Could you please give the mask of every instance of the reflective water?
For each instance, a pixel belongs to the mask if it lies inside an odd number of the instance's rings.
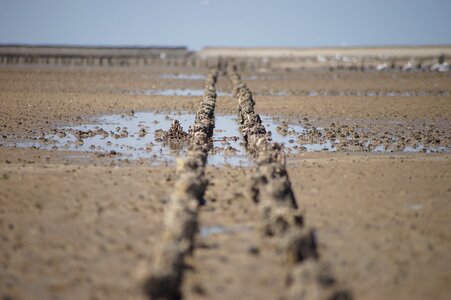
[[[422,210],[424,206],[422,203],[409,203],[406,205],[408,209],[416,211]]]
[[[444,90],[382,90],[379,91],[375,90],[330,90],[292,90],[289,92],[283,91],[264,90],[256,92],[256,95],[269,96],[286,96],[290,95],[295,96],[301,96],[316,97],[321,96],[325,97],[334,96],[344,96],[349,97],[353,96],[364,97],[416,97],[439,96],[448,96],[451,94],[450,91]]]
[[[2,142],[5,146],[30,147],[45,149],[66,150],[95,153],[99,156],[108,156],[114,159],[147,159],[156,164],[168,162],[174,162],[176,158],[185,156],[187,149],[187,143],[168,143],[162,139],[162,133],[169,129],[174,119],[178,120],[185,131],[188,131],[189,127],[194,121],[194,114],[178,112],[165,113],[161,112],[141,112],[131,115],[112,115],[100,117],[89,124],[79,126],[58,128],[51,134],[37,137],[33,140],[22,141],[3,139]],[[262,115],[261,119],[268,133],[268,139],[281,144],[286,153],[312,152],[325,151],[329,152],[342,151],[400,152],[450,152],[448,147],[426,147],[420,144],[413,146],[406,146],[399,149],[392,145],[377,144],[371,147],[371,140],[367,140],[359,147],[350,145],[344,146],[339,139],[331,140],[323,139],[319,142],[308,138],[308,130],[298,124],[292,124],[282,117],[274,117]],[[212,147],[208,157],[208,164],[219,165],[229,164],[235,166],[247,166],[252,164],[252,158],[248,155],[240,131],[236,115],[216,115],[214,133],[212,139]]]
[[[241,232],[252,230],[253,228],[252,226],[244,225],[238,225],[231,227],[225,227],[221,225],[215,225],[213,226],[205,227],[201,227],[200,229],[200,233],[199,233],[201,237],[207,237],[211,235],[232,233]]]
[[[350,97],[419,97],[440,96],[445,97],[451,95],[450,91],[444,90],[386,90],[384,91],[370,90],[294,90],[286,91],[269,89],[270,90],[264,90],[256,91],[253,95],[260,96],[275,96],[279,97],[292,96],[299,96],[316,97],[320,96],[325,97],[341,96]],[[128,93],[135,95],[149,95],[172,96],[195,96],[199,97],[204,95],[204,89],[180,88],[176,88],[174,89],[136,89]],[[217,91],[217,95],[230,97],[233,95],[229,92],[223,91]],[[181,76],[182,74],[177,75],[170,75],[173,76]],[[194,76],[196,74],[190,74]]]
[[[363,146],[356,146],[351,143],[343,146],[340,139],[331,140],[327,139],[317,143],[313,142],[307,142],[301,139],[298,142],[300,146],[298,151],[316,152],[322,151],[331,152],[362,152],[385,153],[401,152],[408,153],[447,153],[451,152],[451,148],[444,146],[425,146],[421,144],[417,144],[416,146],[405,146],[399,147],[395,142],[387,144],[382,144],[375,146],[372,145],[372,140],[360,141]],[[291,152],[289,148],[287,152]]]
[[[205,74],[186,74],[181,73],[177,74],[162,74],[160,77],[164,79],[168,79],[185,80],[205,80],[206,78]]]
[[[172,96],[195,96],[199,97],[204,95],[204,90],[202,89],[137,89],[132,92],[132,94],[137,95],[151,95]],[[232,96],[230,92],[217,91],[217,96]]]
[[[177,157],[183,157],[187,150],[187,145],[182,143],[169,144],[161,139],[162,130],[168,130],[173,120],[177,119],[185,131],[188,131],[189,127],[194,121],[194,113],[183,113],[139,112],[132,116],[126,115],[116,115],[104,116],[97,119],[93,123],[80,126],[59,128],[54,134],[46,135],[36,140],[16,142],[13,144],[18,147],[34,147],[44,149],[55,149],[77,151],[95,152],[100,156],[109,156],[116,159],[138,159],[143,158],[150,159],[156,163],[161,162],[174,162]],[[208,157],[208,164],[219,165],[228,164],[236,166],[246,166],[251,164],[252,159],[247,155],[235,115],[216,115],[214,134],[212,138],[213,146]],[[300,125],[289,125],[278,118],[262,116],[265,127],[272,133],[271,137],[273,141],[285,144],[287,148],[296,149],[295,143],[296,135],[304,130]]]
[[[190,73],[192,74],[184,73],[179,73],[171,74],[167,73],[169,74],[164,74],[160,75],[160,78],[166,79],[185,80],[204,80],[206,79],[206,75],[204,74],[198,74]],[[244,77],[243,80],[257,80],[257,76],[253,75],[249,75],[251,76]]]

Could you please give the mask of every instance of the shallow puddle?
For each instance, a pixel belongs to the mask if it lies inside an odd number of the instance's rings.
[[[168,74],[164,74],[160,75],[160,78],[165,79],[184,80],[205,80],[207,75],[203,74],[198,74],[190,73],[192,74],[184,73],[177,73],[173,74],[167,73]],[[257,76],[253,75],[243,78],[243,80],[257,80]]]
[[[65,150],[96,153],[98,157],[106,156],[116,159],[149,159],[152,164],[157,164],[175,162],[176,158],[186,156],[187,143],[172,143],[165,141],[162,137],[162,133],[168,130],[175,119],[179,121],[184,131],[189,131],[189,126],[193,124],[195,115],[191,113],[184,113],[140,112],[132,115],[113,115],[100,117],[91,124],[72,127],[66,127],[55,129],[53,134],[47,134],[33,140],[23,140],[10,142],[3,140],[4,146],[31,147],[52,150]],[[370,139],[362,140],[353,140],[349,137],[344,138],[343,143],[338,138],[333,140],[321,138],[319,139],[312,137],[312,129],[308,130],[300,125],[287,122],[285,118],[261,115],[262,122],[268,132],[268,139],[281,144],[286,153],[313,152],[323,151],[332,152],[338,151],[355,152],[449,152],[450,148],[441,146],[426,147],[419,143],[414,146],[407,145],[401,148],[396,147],[396,143],[390,144],[378,144]],[[236,115],[215,115],[215,128],[212,140],[212,146],[208,158],[208,164],[215,165],[250,166],[253,158],[248,155],[240,131]],[[323,132],[323,128],[318,128],[313,132]]]
[[[133,115],[114,115],[98,117],[94,123],[80,126],[58,128],[54,134],[49,134],[32,141],[23,141],[12,143],[17,147],[34,147],[44,149],[96,152],[100,156],[109,156],[116,159],[137,159],[146,158],[156,163],[167,162],[174,162],[176,158],[185,156],[187,149],[187,145],[182,143],[171,144],[161,139],[161,132],[169,129],[173,120],[177,119],[186,132],[193,123],[195,115],[191,113],[138,112]],[[229,164],[235,166],[247,166],[251,164],[252,159],[247,153],[240,133],[238,129],[237,117],[233,115],[216,115],[214,134],[212,138],[213,146],[208,157],[208,163],[214,165]],[[287,148],[293,150],[298,147],[294,144],[297,135],[305,129],[298,125],[289,125],[278,118],[266,116],[261,116],[266,129],[272,133],[271,137],[273,141],[285,144]]]
[[[285,91],[263,90],[264,91],[257,92],[256,95],[269,96],[286,96],[290,95],[295,96],[299,96],[316,97],[320,96],[324,97],[339,96],[353,97],[351,96],[366,97],[416,97],[439,96],[444,96],[446,97],[450,95],[450,92],[445,90],[435,90],[431,91],[425,90],[395,90],[379,91],[371,90],[361,91],[357,90],[353,91],[345,90],[293,90],[289,92]]]
[[[204,90],[202,89],[137,89],[132,92],[132,94],[137,95],[150,95],[171,96],[193,96],[200,97],[204,95]],[[231,96],[231,93],[227,92],[217,91],[217,96]]]
[[[223,234],[227,234],[241,232],[252,230],[253,228],[252,226],[244,225],[238,225],[231,227],[225,227],[221,225],[216,225],[212,226],[205,226],[200,228],[200,236],[204,238],[210,236],[210,235]]]
[[[292,90],[288,91],[271,89],[267,90],[255,91],[254,96],[274,96],[278,97],[293,96],[322,97],[332,97],[336,96],[345,97],[424,97],[437,96],[446,97],[451,95],[450,91],[442,90],[435,90],[431,91],[427,90],[391,90],[383,91],[367,90],[363,91],[357,90],[353,91],[347,90]],[[181,88],[177,89],[136,89],[128,93],[135,95],[148,95],[171,96],[193,96],[200,97],[204,95],[204,89]],[[230,97],[233,95],[229,92],[223,91],[217,91],[217,96],[223,96]]]
[[[186,74],[180,73],[178,74],[162,74],[160,77],[164,79],[187,80],[204,80],[206,79],[206,75],[204,74]]]
[[[380,145],[373,147],[370,146],[371,140],[366,141],[363,145],[363,147],[353,147],[352,145],[345,147],[340,147],[339,149],[340,140],[333,141],[329,140],[319,143],[301,143],[300,150],[310,152],[317,152],[322,151],[331,152],[335,152],[339,151],[344,152],[363,152],[386,153],[400,152],[409,153],[450,153],[450,148],[442,146],[436,147],[426,147],[420,144],[414,147],[412,146],[407,146],[403,148],[399,149],[395,149],[392,145]]]
[[[408,153],[449,153],[451,149],[447,144],[431,144],[425,145],[418,141],[408,138],[409,142],[405,143],[406,138],[403,134],[399,135],[395,132],[391,134],[385,130],[384,134],[390,136],[390,141],[386,141],[387,137],[381,138],[374,137],[372,138],[365,137],[365,132],[369,132],[367,128],[360,128],[358,131],[352,130],[338,138],[328,139],[326,136],[330,135],[331,130],[325,130],[322,128],[308,129],[298,136],[299,151],[316,152],[320,151],[335,152],[362,152],[385,153],[401,152]]]

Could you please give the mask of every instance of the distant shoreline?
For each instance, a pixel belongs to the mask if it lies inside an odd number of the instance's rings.
[[[198,51],[193,51],[184,46],[152,46],[148,45],[130,46],[109,46],[66,45],[44,44],[39,45],[25,44],[0,44],[0,58],[2,62],[29,63],[41,62],[46,63],[53,58],[68,60],[88,60],[97,59],[101,65],[109,58],[116,58],[124,64],[125,60],[148,59],[179,59],[186,58],[215,59],[220,58],[253,59],[253,58],[265,60],[270,59],[296,59],[307,60],[314,59],[321,61],[328,59],[337,60],[353,58],[353,59],[392,60],[402,59],[407,61],[411,59],[435,59],[440,56],[451,57],[451,45],[397,46],[375,46],[329,47],[306,48],[286,47],[206,47]]]
[[[428,45],[424,46],[367,46],[345,47],[328,47],[306,48],[285,47],[283,48],[261,47],[244,48],[232,47],[207,47],[198,52],[201,56],[206,57],[222,56],[231,57],[308,57],[323,56],[327,57],[338,56],[372,56],[395,57],[429,57],[441,55],[451,55],[451,45]]]

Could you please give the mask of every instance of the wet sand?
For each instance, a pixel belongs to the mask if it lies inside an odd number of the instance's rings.
[[[206,74],[207,68],[155,67],[138,68],[62,67],[2,67],[0,71],[0,239],[0,296],[15,299],[52,298],[73,299],[145,299],[142,284],[154,259],[155,248],[161,241],[163,211],[175,180],[175,165],[155,165],[146,160],[121,161],[113,157],[65,151],[5,147],[6,142],[34,138],[60,127],[90,123],[95,116],[145,111],[195,111],[201,97],[145,95],[135,91],[153,89],[202,89],[205,81],[161,78],[161,74]],[[301,151],[288,154],[287,168],[297,200],[308,224],[316,229],[321,259],[331,265],[338,280],[350,290],[356,299],[446,299],[451,292],[451,237],[450,233],[451,207],[451,161],[448,153],[370,153],[358,151],[306,153]],[[297,91],[323,90],[354,91],[382,90],[450,91],[451,77],[449,73],[358,72],[313,70],[292,72],[276,69],[243,73],[245,83],[256,95],[256,112],[283,118],[290,122],[320,128],[335,128],[330,124],[354,126],[350,131],[354,133],[356,125],[367,128],[376,135],[409,136],[418,133],[418,140],[440,140],[439,145],[450,147],[451,96],[368,97],[364,96],[314,96],[296,95]],[[285,291],[286,267],[272,240],[263,236],[259,228],[261,220],[255,204],[246,197],[246,181],[253,171],[249,168],[207,166],[208,185],[205,197],[206,205],[199,210],[201,233],[197,239],[194,254],[188,258],[182,290],[185,299],[231,299],[235,298],[278,299]],[[216,113],[236,113],[236,99],[221,95],[217,100]],[[218,90],[231,91],[231,84],[222,76],[217,83]],[[287,92],[287,96],[264,96],[269,89]]]

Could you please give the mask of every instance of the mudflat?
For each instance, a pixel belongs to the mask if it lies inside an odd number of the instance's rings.
[[[207,67],[146,66],[142,67],[0,66],[0,295],[6,299],[147,299],[143,286],[155,259],[155,250],[163,241],[164,213],[177,176],[174,161],[156,162],[146,158],[134,159],[98,149],[86,152],[76,148],[53,147],[49,137],[60,134],[72,135],[63,128],[93,124],[102,125],[98,118],[109,115],[132,115],[141,112],[195,112],[202,98],[195,93],[203,90]],[[254,94],[256,112],[277,119],[279,132],[295,136],[286,146],[286,166],[294,194],[307,224],[316,231],[320,259],[332,269],[337,280],[357,299],[447,299],[451,293],[451,101],[451,74],[447,72],[385,72],[313,69],[295,71],[282,68],[242,70],[242,79]],[[193,253],[187,259],[181,291],[185,299],[282,299],[287,289],[287,266],[273,239],[261,231],[261,216],[256,206],[248,196],[249,178],[255,170],[249,154],[249,166],[236,166],[227,162],[206,166],[208,182],[204,204],[199,210],[199,229]],[[237,115],[237,101],[232,95],[232,85],[226,76],[219,76],[217,86],[216,115]],[[148,120],[147,132],[160,128]],[[303,131],[289,133],[291,126],[302,126]],[[308,143],[320,145],[311,152]]]

